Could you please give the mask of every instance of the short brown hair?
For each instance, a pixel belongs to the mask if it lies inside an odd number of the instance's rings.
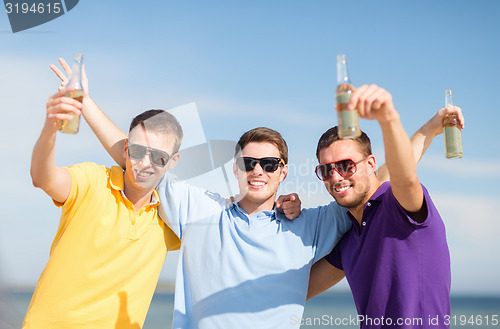
[[[335,142],[340,140],[338,133],[338,127],[336,126],[331,128],[324,133],[320,138],[318,142],[316,153],[317,158],[319,162],[319,154],[322,149],[327,148]],[[372,155],[371,142],[369,138],[363,131],[360,137],[352,139],[359,144],[361,153],[366,156]]]
[[[141,124],[145,129],[161,133],[168,135],[172,135],[175,139],[174,152],[178,152],[180,147],[183,136],[183,132],[182,128],[177,120],[175,116],[163,110],[159,109],[153,109],[144,112],[136,116],[132,121],[130,125],[129,132],[137,126]]]
[[[288,163],[288,148],[286,143],[280,133],[272,129],[265,127],[259,127],[248,131],[243,134],[236,145],[235,150],[235,156],[248,144],[252,142],[265,142],[270,143],[274,145],[278,148],[280,154],[280,158],[286,163]]]

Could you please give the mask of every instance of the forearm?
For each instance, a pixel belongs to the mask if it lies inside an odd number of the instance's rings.
[[[423,192],[417,176],[415,158],[410,140],[406,134],[398,116],[396,119],[381,123],[382,130],[384,141],[385,152],[387,169],[389,173],[392,191],[395,197],[403,208],[409,212],[415,212],[421,209],[423,202]]]
[[[307,300],[308,300],[320,294],[335,285],[342,280],[345,276],[344,272],[330,264],[326,259],[321,259],[321,260],[312,265],[310,276],[307,296]]]
[[[437,134],[434,127],[433,129],[430,122],[427,122],[412,136],[410,140],[414,156],[415,164],[416,166],[430,145],[432,141]],[[384,182],[390,180],[390,175],[388,170],[386,164],[381,165],[376,173],[379,181]]]
[[[416,179],[416,165],[415,161],[409,161],[409,159],[415,159],[411,142],[406,133],[400,121],[399,116],[387,122],[381,123],[382,132],[384,141],[386,165],[390,176],[391,183],[401,185],[407,184],[414,179]]]
[[[83,107],[82,114],[94,133],[106,150],[119,166],[125,167],[125,160],[123,157],[123,150],[124,142],[127,138],[127,135],[111,121],[93,100],[89,97],[85,97],[83,101]]]
[[[415,163],[418,163],[430,145],[432,141],[437,134],[435,130],[431,125],[430,122],[426,122],[411,138],[411,142],[414,153]]]

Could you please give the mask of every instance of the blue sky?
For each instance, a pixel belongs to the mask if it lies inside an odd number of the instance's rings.
[[[337,122],[334,110],[334,94],[336,86],[336,54],[346,53],[353,85],[376,83],[391,92],[408,134],[412,134],[444,104],[444,89],[454,89],[455,104],[463,108],[467,128],[463,131],[464,159],[445,160],[442,135],[437,137],[419,165],[419,177],[429,190],[445,222],[452,260],[452,292],[458,294],[500,294],[500,257],[495,255],[499,248],[500,215],[493,209],[500,200],[500,146],[496,133],[500,116],[495,99],[498,84],[500,50],[498,42],[500,2],[493,1],[262,1],[146,1],[136,2],[110,1],[102,2],[82,1],[70,12],[39,27],[12,34],[6,13],[0,11],[0,105],[4,126],[0,132],[3,154],[0,166],[4,177],[0,189],[3,211],[0,220],[0,276],[8,286],[29,286],[35,284],[47,260],[60,212],[43,192],[32,187],[29,172],[31,151],[44,123],[45,103],[60,83],[48,67],[60,56],[70,59],[77,52],[84,53],[92,96],[110,117],[124,130],[136,114],[150,108],[171,108],[195,102],[207,140],[237,140],[244,131],[259,126],[268,126],[281,132],[289,144],[290,163],[294,170],[282,186],[281,192],[298,191],[307,207],[325,204],[331,199],[312,172],[316,143],[322,133]],[[108,165],[113,164],[84,122],[77,136],[59,135],[57,149],[57,164],[62,165],[90,161]],[[381,134],[376,122],[361,120],[361,126],[371,137],[379,164],[384,162]],[[161,280],[173,280],[175,259],[174,253],[167,260]],[[207,177],[198,181],[219,188]]]

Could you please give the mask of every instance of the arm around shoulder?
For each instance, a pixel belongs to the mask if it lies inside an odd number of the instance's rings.
[[[344,272],[330,264],[324,257],[312,266],[310,275],[308,291],[307,296],[307,300],[325,291],[336,284],[342,280],[345,276]]]

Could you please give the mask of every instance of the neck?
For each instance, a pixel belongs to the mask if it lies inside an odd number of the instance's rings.
[[[154,188],[144,189],[139,189],[131,188],[125,181],[124,188],[124,193],[128,200],[132,202],[136,211],[140,209],[151,202],[151,198],[154,190]]]
[[[359,225],[361,225],[363,214],[365,204],[368,202],[373,195],[378,189],[380,187],[381,183],[375,176],[370,182],[370,188],[364,200],[357,205],[353,207],[348,208],[349,211],[356,220],[357,221]]]
[[[273,210],[275,202],[275,196],[271,197],[273,198],[270,198],[264,202],[260,202],[251,200],[244,198],[238,202],[239,207],[245,211],[248,215],[251,215],[261,211],[269,211]]]

